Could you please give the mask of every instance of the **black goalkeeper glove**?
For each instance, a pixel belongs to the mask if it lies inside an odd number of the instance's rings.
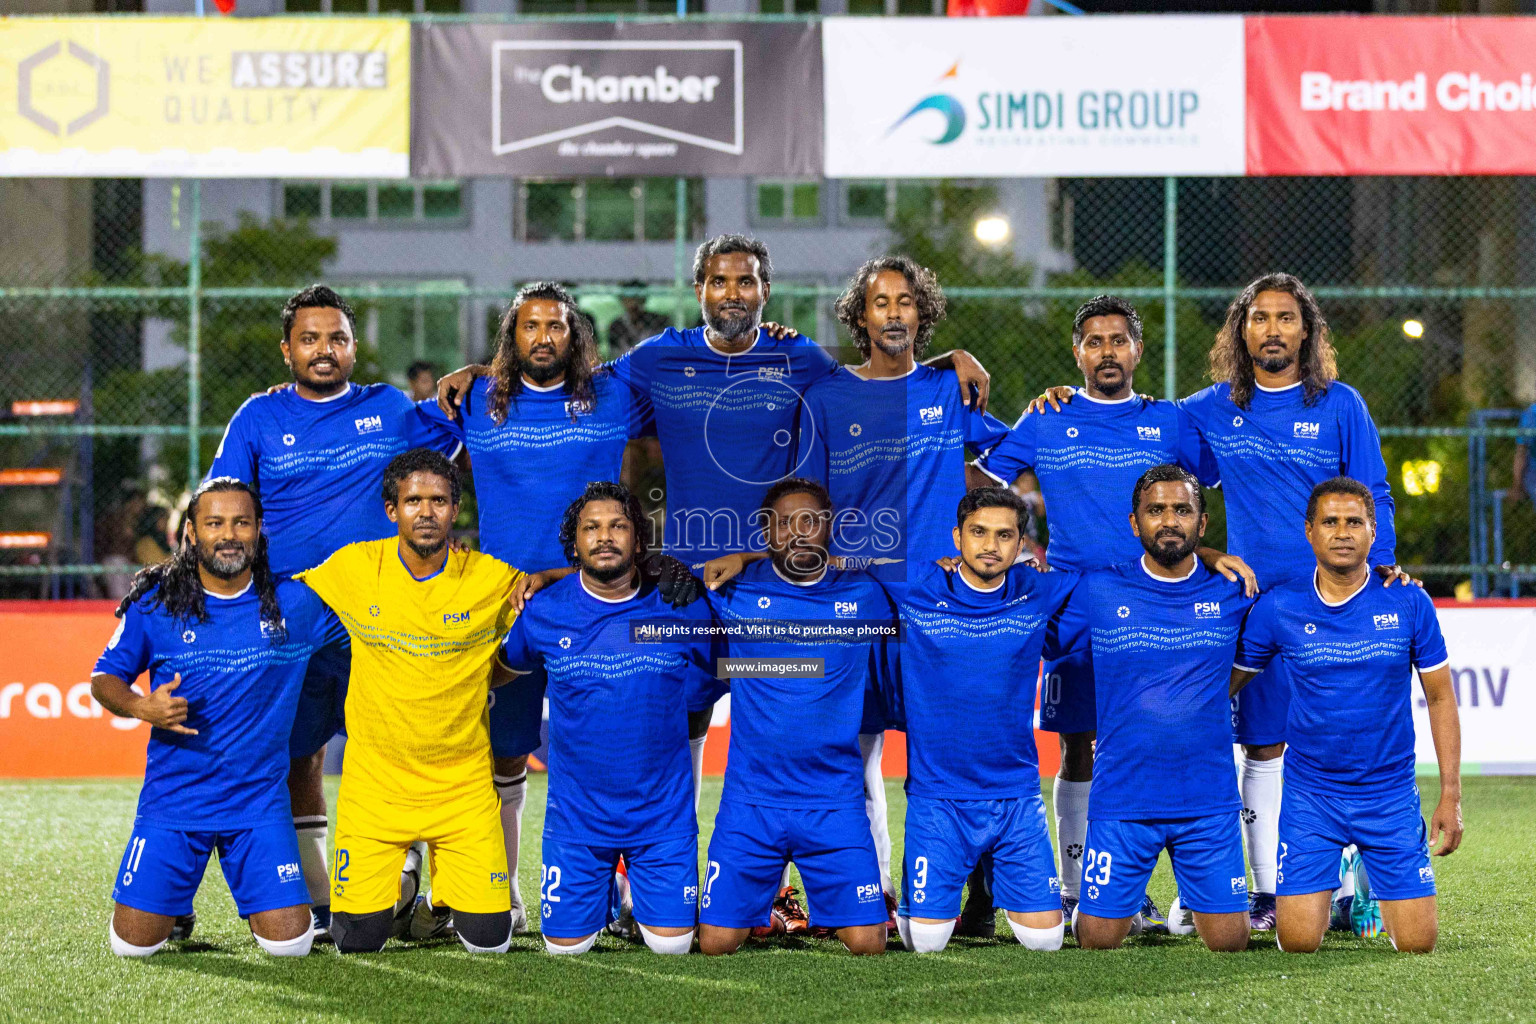
[[[703,589],[699,580],[693,576],[685,563],[673,557],[659,553],[650,555],[640,566],[642,576],[655,584],[660,595],[675,608],[685,607],[700,597]]]

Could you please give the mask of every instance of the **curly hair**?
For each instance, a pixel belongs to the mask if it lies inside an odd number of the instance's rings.
[[[867,261],[859,268],[834,306],[835,315],[848,331],[861,356],[869,359],[872,343],[864,322],[867,288],[880,272],[893,271],[904,276],[913,292],[918,314],[918,328],[913,343],[913,358],[922,358],[931,340],[935,325],[945,317],[947,309],[946,299],[933,271],[920,265],[909,257],[897,254],[878,257]]]
[[[693,277],[695,285],[703,285],[708,261],[716,256],[740,253],[756,257],[758,264],[758,276],[763,285],[771,283],[771,264],[767,247],[763,242],[742,234],[728,233],[708,239],[697,248],[693,263]]]
[[[1140,498],[1145,490],[1155,483],[1168,482],[1183,483],[1189,485],[1194,494],[1199,515],[1204,515],[1206,511],[1205,498],[1199,480],[1192,474],[1177,465],[1165,464],[1151,467],[1140,476],[1133,487],[1131,510],[1133,514],[1139,509]]]
[[[346,319],[353,334],[356,335],[355,314],[353,308],[336,292],[328,286],[316,283],[306,287],[289,298],[285,303],[281,312],[281,319],[284,340],[291,340],[291,332],[299,310],[309,308],[326,308],[339,310]]]
[[[615,501],[623,507],[625,516],[631,524],[635,537],[634,564],[639,565],[645,558],[648,550],[646,538],[648,523],[637,498],[622,484],[609,481],[596,481],[588,483],[583,493],[568,505],[563,514],[559,531],[559,541],[569,565],[579,565],[575,542],[581,515],[587,504],[594,501]]]
[[[1138,345],[1143,344],[1143,321],[1135,307],[1125,300],[1113,295],[1101,294],[1094,297],[1079,307],[1074,316],[1072,337],[1074,346],[1081,346],[1086,321],[1095,317],[1119,315],[1127,320],[1129,338]]]
[[[208,618],[196,544],[184,533],[176,550],[167,561],[140,570],[135,576],[128,592],[116,608],[115,614],[119,619],[138,601],[146,598],[148,608],[161,607],[176,621],[203,623]],[[193,494],[182,521],[195,524],[202,497],[211,493],[239,492],[247,494],[252,501],[258,532],[252,567],[252,585],[259,599],[261,620],[265,627],[265,633],[274,645],[286,641],[286,630],[276,592],[276,582],[269,565],[267,537],[261,528],[264,512],[258,493],[250,484],[225,475],[204,481]]]
[[[399,505],[399,484],[417,472],[438,476],[449,482],[452,504],[459,505],[461,498],[461,483],[457,469],[448,458],[438,451],[419,446],[395,456],[385,468],[382,486],[382,498],[386,504]]]
[[[528,284],[519,290],[506,311],[497,330],[495,355],[492,362],[487,411],[496,424],[505,422],[510,405],[523,390],[522,374],[524,366],[515,341],[516,325],[520,311],[527,302],[537,300],[553,301],[561,305],[570,336],[570,343],[565,360],[563,390],[571,399],[572,420],[580,412],[594,409],[596,400],[593,378],[596,355],[596,341],[591,321],[579,311],[576,301],[567,289],[554,282],[542,281]]]
[[[1255,387],[1254,365],[1244,337],[1244,329],[1251,307],[1259,294],[1268,291],[1284,292],[1294,297],[1300,308],[1305,333],[1298,357],[1301,371],[1305,405],[1312,405],[1338,377],[1336,355],[1328,325],[1314,296],[1298,278],[1288,273],[1277,272],[1264,275],[1250,283],[1230,304],[1209,355],[1210,376],[1213,381],[1230,383],[1232,403],[1243,409],[1249,408]]]

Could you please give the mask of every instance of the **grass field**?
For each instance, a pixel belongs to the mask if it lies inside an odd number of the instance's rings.
[[[0,877],[6,882],[0,911],[0,1021],[179,1021],[236,1024],[249,1021],[490,1022],[710,1021],[731,1022],[1024,1021],[1085,1022],[1522,1021],[1536,1020],[1536,780],[1475,778],[1466,783],[1467,840],[1461,851],[1437,865],[1442,925],[1439,951],[1428,957],[1397,957],[1386,940],[1331,936],[1315,957],[1285,956],[1266,938],[1241,955],[1208,955],[1194,938],[1137,940],[1115,953],[1029,954],[1012,941],[956,942],[942,955],[919,958],[894,949],[887,957],[854,961],[833,941],[757,944],[730,959],[660,958],[607,937],[586,957],[548,958],[537,936],[519,937],[506,957],[470,957],[455,943],[424,947],[392,946],[379,955],[340,958],[327,946],[304,961],[275,961],[261,953],[236,915],[222,879],[212,865],[198,899],[199,924],[193,942],[141,962],[121,962],[108,953],[106,937],[111,881],[130,827],[138,785],[120,780],[0,785]],[[522,873],[525,898],[535,899],[544,777],[533,775]],[[899,782],[889,786],[898,859],[903,800]],[[1152,893],[1164,908],[1173,894],[1165,859]],[[704,847],[720,784],[714,779],[706,795]]]

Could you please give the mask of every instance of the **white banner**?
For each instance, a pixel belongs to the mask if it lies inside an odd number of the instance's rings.
[[[1236,16],[1092,16],[1072,18],[832,18],[824,22],[825,156],[827,177],[971,177],[1243,175],[1245,151],[1244,19]]]
[[[1536,605],[1461,607],[1441,605],[1437,611],[1448,649],[1459,709],[1462,734],[1462,762],[1471,771],[1500,774],[1536,774]],[[1416,758],[1420,765],[1435,766],[1436,760],[1422,691],[1415,681],[1414,719],[1416,734]]]

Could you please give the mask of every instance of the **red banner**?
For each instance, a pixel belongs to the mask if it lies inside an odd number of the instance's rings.
[[[1395,175],[1536,174],[1536,19],[1508,17],[1251,17],[1246,19],[1246,158],[1248,175]]]

